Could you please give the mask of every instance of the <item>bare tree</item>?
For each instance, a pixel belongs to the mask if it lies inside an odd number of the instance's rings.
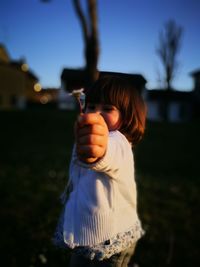
[[[73,0],[74,7],[76,11],[78,17],[80,21],[83,35],[85,47],[85,62],[86,76],[89,83],[93,82],[94,81],[98,78],[98,72],[97,68],[99,53],[99,48],[97,20],[97,5],[96,0],[87,0],[88,16],[88,21],[86,14],[85,16],[81,7],[80,2],[79,0]]]
[[[159,43],[158,47],[156,51],[163,65],[164,69],[164,74],[165,88],[169,90],[172,88],[171,84],[173,79],[174,79],[178,66],[177,57],[177,55],[180,49],[182,33],[183,33],[183,28],[177,25],[174,20],[169,20],[165,25],[163,30],[160,32],[159,37]]]
[[[88,10],[87,14],[84,14],[83,9],[81,5],[80,0],[72,0],[73,5],[80,22],[83,36],[84,44],[85,67],[85,69],[86,78],[88,85],[92,82],[96,80],[98,77],[99,73],[97,68],[99,55],[99,46],[98,33],[97,12],[97,0],[85,0],[87,3],[87,10]],[[45,3],[47,3],[51,1],[52,0],[39,0]]]

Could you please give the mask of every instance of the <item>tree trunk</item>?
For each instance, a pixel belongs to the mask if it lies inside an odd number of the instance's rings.
[[[87,87],[98,78],[99,73],[97,68],[99,55],[99,43],[98,39],[97,20],[97,7],[96,0],[87,0],[88,7],[88,11],[89,19],[87,24],[86,16],[83,13],[79,0],[75,0],[73,1],[76,12],[81,24],[84,41],[84,45],[85,47],[84,51],[85,55],[85,65],[86,79],[87,83],[86,85]]]

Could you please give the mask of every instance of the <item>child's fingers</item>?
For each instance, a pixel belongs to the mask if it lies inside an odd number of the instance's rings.
[[[77,153],[78,157],[85,162],[90,162],[89,158],[90,160],[91,158],[91,162],[97,159],[102,157],[105,153],[107,144],[108,133],[108,129],[106,124],[103,118],[100,114],[94,113],[89,113],[82,115],[80,115],[77,121],[76,133]]]
[[[91,135],[84,135],[78,138],[77,139],[77,144],[80,145],[92,145],[105,146],[106,144],[107,138],[106,140],[103,136],[94,134],[89,134]]]
[[[92,158],[94,157],[89,158],[84,156],[80,156],[79,159],[80,160],[84,162],[85,163],[90,164],[95,162],[99,159],[97,158]]]
[[[94,124],[92,125],[86,125],[83,127],[78,127],[77,130],[77,136],[79,137],[87,135],[97,135],[104,136],[108,134],[107,128],[103,127],[103,126],[98,124]]]
[[[84,114],[80,116],[79,115],[78,122],[79,127],[84,127],[85,125],[89,125],[98,124],[106,126],[106,124],[103,118],[100,114],[94,113],[86,113],[88,114]]]
[[[105,153],[105,148],[104,150],[101,146],[95,145],[80,145],[82,146],[77,146],[77,155],[78,153],[79,157],[92,158],[101,158]]]

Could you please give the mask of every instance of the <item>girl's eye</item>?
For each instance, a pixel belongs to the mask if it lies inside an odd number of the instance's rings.
[[[113,108],[111,107],[104,107],[103,110],[107,112],[109,112],[113,111]]]
[[[104,106],[103,109],[105,112],[111,112],[117,109],[113,106],[111,106],[107,105],[109,106]]]

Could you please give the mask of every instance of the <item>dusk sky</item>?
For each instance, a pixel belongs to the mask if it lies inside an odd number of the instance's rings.
[[[140,73],[148,80],[147,88],[153,88],[158,87],[158,71],[162,72],[162,66],[156,53],[159,31],[162,30],[164,23],[170,19],[174,19],[176,23],[184,29],[180,53],[178,54],[179,66],[178,72],[173,84],[174,88],[181,90],[191,90],[193,85],[189,72],[200,69],[200,0],[98,0],[98,11],[100,54],[98,69],[104,71],[111,71],[131,73]],[[72,5],[72,0],[51,0],[49,4],[40,2],[40,0],[0,0],[0,42],[5,45],[10,56],[14,60],[18,60],[23,57],[33,72],[39,79],[43,87],[60,87],[60,76],[63,68],[78,68],[84,66],[83,47],[83,42],[81,28],[79,22]],[[84,4],[85,0],[80,1]]]

